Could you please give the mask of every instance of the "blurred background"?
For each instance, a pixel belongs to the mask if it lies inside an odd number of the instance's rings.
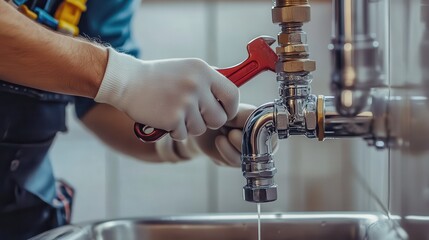
[[[70,182],[77,190],[73,214],[73,222],[113,218],[202,213],[256,212],[256,205],[242,200],[242,187],[245,181],[240,169],[219,167],[203,156],[188,162],[176,164],[150,164],[121,155],[107,148],[91,134],[86,131],[76,119],[71,105],[68,117],[69,132],[59,136],[51,153],[56,176]],[[377,211],[387,214],[388,209],[395,212],[414,211],[421,214],[429,211],[428,167],[425,154],[417,154],[403,149],[377,151],[360,139],[331,140],[320,142],[302,137],[292,137],[281,142],[275,160],[278,172],[275,178],[279,189],[277,202],[262,204],[262,212],[319,211]],[[247,57],[246,44],[252,39],[260,35],[276,36],[280,29],[270,21],[272,2],[267,0],[239,1],[189,0],[153,1],[147,0],[137,4],[134,22],[134,34],[142,48],[142,59],[151,59],[193,57],[202,58],[213,66],[226,67],[237,64]],[[394,1],[387,7],[388,1],[371,1],[378,6],[373,14],[378,18],[373,29],[385,53],[384,70],[392,85],[400,86],[391,90],[401,96],[411,93],[402,86],[414,81],[418,85],[421,81],[421,75],[407,75],[409,64],[402,64],[406,55],[418,62],[418,54],[408,54],[410,46],[420,43],[422,33],[411,35],[407,33],[424,27],[408,28],[416,22],[420,24],[420,1]],[[331,2],[312,0],[312,21],[303,27],[308,34],[311,58],[317,62],[312,89],[314,94],[330,95],[330,54],[328,48],[331,38]],[[263,73],[240,88],[242,102],[258,105],[272,101],[278,96],[278,87],[274,73]],[[415,19],[405,22],[390,16],[392,11],[398,14],[416,14]],[[416,203],[407,203],[404,196],[416,195]],[[401,52],[390,53],[394,43]],[[407,2],[415,4],[414,8],[404,8]],[[400,36],[389,42],[389,34]],[[392,25],[401,26],[393,32]],[[389,55],[397,54],[401,57],[394,58]],[[415,173],[420,169],[417,180]],[[419,92],[410,94],[423,95]],[[409,132],[409,128],[401,130]]]

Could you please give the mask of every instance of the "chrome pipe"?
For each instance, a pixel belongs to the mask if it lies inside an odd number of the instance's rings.
[[[331,88],[336,98],[335,105],[338,113],[344,116],[354,116],[360,113],[365,107],[370,94],[370,89],[374,87],[379,87],[385,85],[382,78],[381,69],[379,61],[379,43],[375,40],[370,32],[369,25],[369,4],[368,0],[334,0],[333,5],[334,16],[332,24],[333,32],[332,40],[329,46],[331,52],[333,69],[331,78]]]
[[[424,28],[424,30],[420,45],[420,64],[422,71],[422,81],[426,91],[426,96],[429,96],[429,57],[427,54],[429,51],[429,0],[422,0],[421,3],[421,20],[423,24]]]
[[[367,104],[365,108],[357,115],[351,118],[342,115],[337,112],[335,102],[335,98],[332,96],[324,96],[324,112],[325,122],[324,133],[325,139],[341,138],[346,137],[361,137],[365,139],[371,138],[372,134],[372,130],[373,114],[370,108],[371,104]]]
[[[275,125],[275,103],[268,103],[261,106],[250,115],[243,130],[242,155],[242,171],[247,183],[243,188],[243,196],[246,201],[255,202],[266,202],[275,201],[277,198],[277,185],[274,183],[273,178],[276,171],[272,155],[274,150],[273,142],[277,140],[277,133]]]
[[[369,28],[368,12],[369,4],[367,0],[335,0],[333,4],[334,19],[332,28],[333,32],[332,39],[338,39],[345,42],[350,42],[360,36],[369,36],[370,33]]]
[[[309,55],[306,34],[302,29],[304,23],[310,21],[310,7],[307,0],[276,0],[272,10],[273,22],[280,24],[281,30],[278,36],[279,46],[275,49],[279,58],[276,66],[277,80],[279,84],[279,99],[274,102],[264,104],[252,113],[245,125],[242,146],[242,169],[243,175],[246,179],[246,184],[243,188],[244,200],[252,202],[268,202],[277,200],[277,186],[273,179],[276,172],[273,157],[274,146],[273,142],[294,135],[303,135],[309,138],[317,138],[321,140],[328,138],[355,137],[361,137],[372,143],[386,139],[383,114],[374,121],[373,106],[382,109],[385,114],[385,101],[372,105],[373,96],[369,97],[371,88],[382,85],[381,71],[378,62],[378,43],[372,38],[369,28],[369,4],[367,0],[335,0],[333,5],[335,10],[333,39],[331,46],[334,69],[332,76],[332,84],[335,97],[314,96],[311,92],[312,73],[316,68],[315,61],[309,59]]]

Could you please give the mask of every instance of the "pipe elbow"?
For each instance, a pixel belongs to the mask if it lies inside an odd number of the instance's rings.
[[[268,103],[261,106],[250,115],[246,123],[243,131],[242,156],[242,172],[247,181],[246,185],[243,188],[243,196],[246,201],[253,202],[266,202],[275,201],[277,198],[277,186],[274,182],[273,178],[276,172],[276,170],[272,156],[273,150],[274,152],[273,136],[277,135],[275,124],[275,119],[274,115],[275,111],[275,103]]]

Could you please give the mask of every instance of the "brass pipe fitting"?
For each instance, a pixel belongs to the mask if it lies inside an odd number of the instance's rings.
[[[307,0],[279,0],[274,2],[274,6],[272,9],[272,19],[273,23],[302,23],[311,21],[310,14],[310,6]]]
[[[277,200],[277,186],[274,180],[276,171],[273,155],[274,143],[279,139],[285,139],[292,135],[299,135],[317,139],[321,141],[328,138],[349,137],[361,137],[368,141],[377,143],[386,138],[383,134],[385,129],[384,118],[375,119],[374,115],[376,111],[370,107],[381,109],[384,113],[386,108],[383,99],[370,98],[371,102],[365,102],[360,112],[352,118],[344,115],[336,109],[336,104],[341,98],[320,95],[316,97],[311,92],[312,73],[317,68],[314,60],[309,59],[309,48],[307,44],[307,34],[301,29],[304,23],[310,21],[310,6],[307,0],[275,0],[272,12],[272,21],[280,25],[281,31],[278,35],[278,44],[276,51],[278,58],[276,65],[276,71],[280,98],[270,103],[261,106],[253,112],[247,121],[244,129],[242,149],[242,169],[243,175],[246,179],[246,184],[243,188],[244,200],[252,202],[268,202]],[[374,134],[377,130],[380,134]]]
[[[307,0],[275,0],[274,3],[275,6],[285,6],[302,5],[308,5],[309,3],[309,1]]]
[[[308,59],[298,59],[294,60],[289,60],[277,65],[276,71],[281,72],[293,73],[306,72],[308,73],[316,70],[316,65],[315,61]]]
[[[307,34],[301,29],[304,23],[310,21],[310,6],[308,0],[276,0],[272,10],[273,23],[280,23],[281,31],[278,35],[278,47],[275,49],[279,59],[276,65],[277,80],[280,86],[280,98],[278,101],[288,113],[288,130],[279,132],[279,138],[285,138],[290,135],[305,135],[309,137],[315,137],[316,133],[315,124],[310,123],[307,119],[310,119],[316,115],[316,97],[311,94],[310,84],[312,80],[311,72],[315,71],[316,65],[314,60],[309,59],[309,48],[307,42]]]
[[[319,95],[317,101],[317,110],[316,114],[317,116],[317,137],[319,141],[324,141],[325,137],[325,108],[324,97],[323,95]]]

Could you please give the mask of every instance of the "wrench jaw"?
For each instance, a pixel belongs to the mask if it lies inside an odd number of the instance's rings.
[[[247,48],[249,56],[248,60],[255,61],[261,69],[257,73],[267,70],[275,72],[275,66],[278,60],[277,54],[271,49],[271,45],[276,42],[275,38],[268,36],[261,36],[256,38],[249,42]]]
[[[235,85],[240,86],[247,82],[260,73],[267,70],[275,72],[275,65],[278,59],[277,54],[271,49],[270,44],[273,44],[276,40],[272,37],[266,36],[262,36],[254,39],[249,42],[247,46],[248,56],[246,60],[235,66],[225,69],[219,69],[218,71],[225,76],[231,80]]]
[[[268,46],[270,46],[276,42],[276,39],[270,36],[263,36],[259,37],[259,38],[263,39]]]

